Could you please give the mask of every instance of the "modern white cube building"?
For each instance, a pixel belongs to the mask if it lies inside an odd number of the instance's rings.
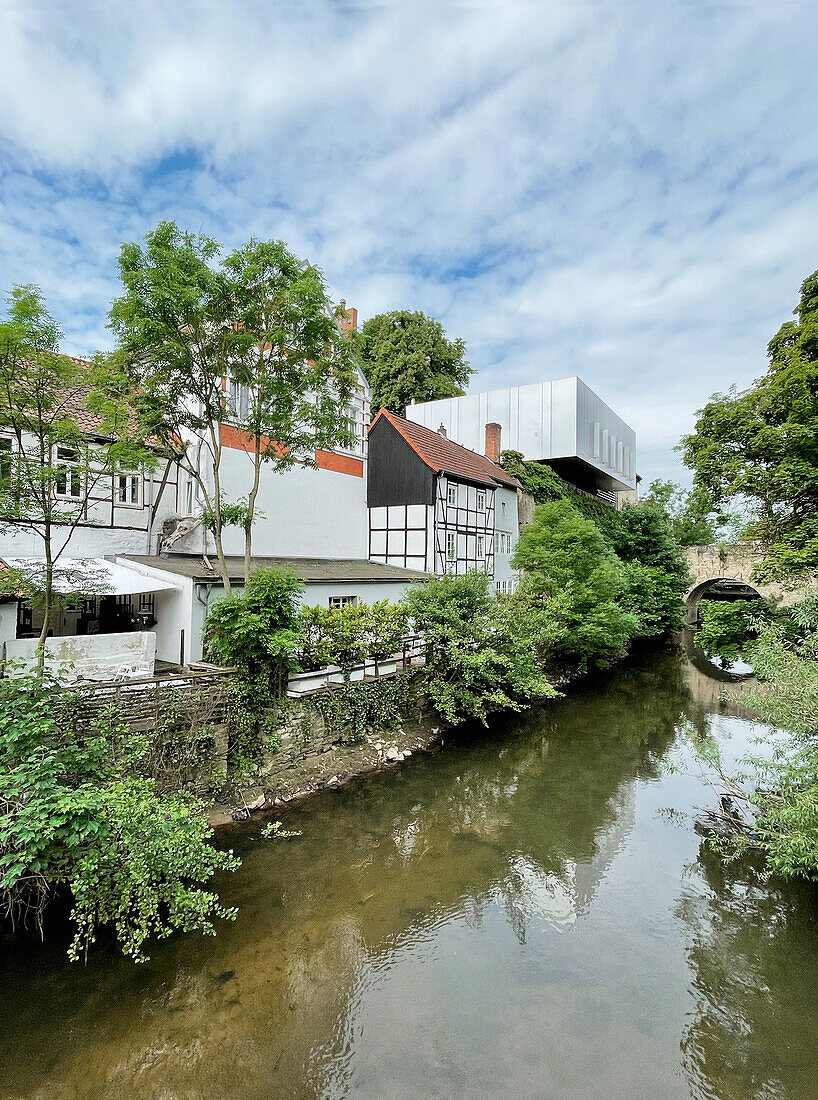
[[[501,425],[501,449],[520,451],[526,459],[546,462],[568,481],[591,493],[628,492],[636,489],[636,433],[578,376],[410,405],[405,418],[436,431],[443,427],[449,439],[478,452],[483,451],[487,423]]]

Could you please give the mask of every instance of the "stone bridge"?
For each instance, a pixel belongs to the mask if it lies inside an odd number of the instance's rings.
[[[763,560],[763,548],[759,543],[747,542],[717,546],[694,546],[686,549],[685,554],[694,582],[685,595],[685,600],[688,606],[687,622],[695,623],[697,616],[697,605],[704,593],[716,583],[722,582],[729,586],[735,586],[736,593],[747,593],[748,588],[762,597],[773,601],[780,606],[787,606],[797,599],[798,593],[775,583],[759,583],[751,579],[755,568]]]

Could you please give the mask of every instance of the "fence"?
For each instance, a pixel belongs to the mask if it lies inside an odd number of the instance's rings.
[[[231,668],[211,668],[206,670],[127,681],[72,685],[66,689],[73,694],[80,716],[89,722],[104,714],[112,713],[127,724],[132,732],[152,731],[161,725],[169,729],[198,723],[202,726],[220,724],[223,720],[228,685],[236,670]]]

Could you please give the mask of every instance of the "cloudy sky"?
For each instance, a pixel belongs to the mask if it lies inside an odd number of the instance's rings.
[[[766,342],[794,307],[801,279],[818,266],[818,4],[814,2],[599,2],[345,4],[329,2],[211,4],[0,0],[0,290],[16,282],[39,282],[66,333],[64,349],[78,355],[111,345],[104,318],[116,285],[117,248],[168,217],[232,246],[252,237],[279,237],[323,269],[335,296],[359,307],[362,318],[390,308],[422,308],[467,341],[476,390],[578,373],[638,430],[641,475],[684,477],[672,448],[710,394],[764,372]]]

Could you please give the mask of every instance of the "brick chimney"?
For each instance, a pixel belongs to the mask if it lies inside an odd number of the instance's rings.
[[[447,434],[446,429],[443,423],[441,423],[438,430],[438,434],[442,437],[447,439]]]
[[[341,299],[340,304],[341,311],[344,311],[344,317],[340,322],[340,327],[342,332],[353,331],[357,330],[358,310],[354,307],[347,307],[345,299]]]
[[[498,465],[500,464],[501,426],[499,423],[488,423],[485,427],[485,455],[489,460]]]

